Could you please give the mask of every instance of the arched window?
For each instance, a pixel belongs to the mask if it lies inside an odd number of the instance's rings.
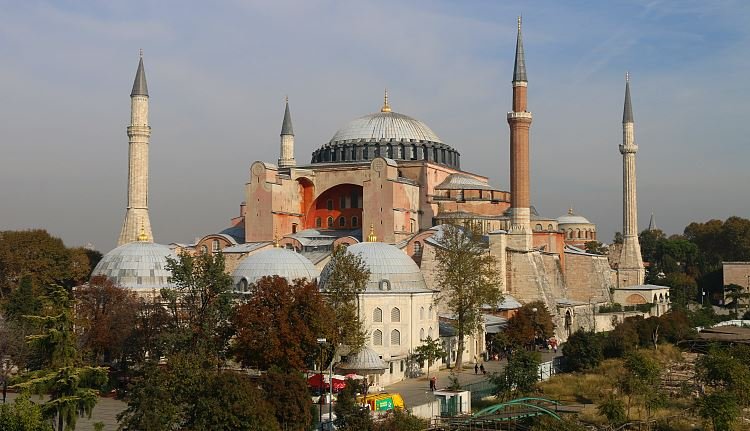
[[[577,238],[580,239],[582,238],[582,235],[580,229],[578,229],[576,230],[577,234]]]
[[[373,322],[382,322],[383,317],[382,314],[382,309],[378,307],[376,307],[373,312]]]
[[[553,226],[552,224],[548,224],[547,230],[549,231],[553,231]]]
[[[568,231],[568,238],[571,239],[573,238],[573,231],[574,230],[570,229]]]
[[[420,341],[425,339],[425,332],[424,328],[421,328],[420,331]]]
[[[351,219],[351,226],[354,227],[358,227],[358,217],[354,216]]]
[[[418,241],[414,243],[414,255],[419,257],[420,256],[422,255],[422,244]]]
[[[429,319],[433,319],[433,307],[432,304],[429,308]]]
[[[424,307],[420,307],[419,318],[420,320],[424,320]]]
[[[391,290],[391,285],[389,280],[385,279],[384,279],[380,281],[379,286],[380,290]]]
[[[247,280],[243,278],[244,279],[241,279],[239,283],[238,290],[241,292],[247,292],[248,290],[248,284]]]
[[[208,247],[206,245],[202,245],[200,249],[201,249],[201,253],[205,254],[208,253]]]
[[[535,226],[535,230],[538,231],[542,231],[543,228],[541,224],[536,224]]]
[[[373,333],[373,345],[380,346],[382,346],[383,342],[383,335],[381,330],[375,330]]]
[[[433,328],[431,326],[428,331],[428,337],[432,337],[433,332]]]
[[[654,303],[658,302],[657,295],[655,294],[654,293],[653,302]]]
[[[345,217],[341,216],[340,218],[339,216],[339,227],[345,227],[346,223]]]
[[[220,243],[218,239],[213,239],[212,242],[212,252],[216,253],[216,252],[220,251]]]
[[[393,346],[399,346],[401,343],[400,332],[395,329],[391,331],[391,343],[389,343]]]
[[[415,221],[416,220],[412,219],[410,221],[410,233],[414,233],[415,231]]]
[[[293,223],[292,226],[292,234],[296,233],[298,228],[298,224],[297,223]]]
[[[328,199],[327,202],[327,209],[330,210],[328,211],[333,210],[333,201],[332,199]]]
[[[317,217],[315,220],[315,226],[318,228],[322,227],[322,221],[320,217]]]
[[[327,219],[327,227],[329,228],[333,228],[334,226],[334,220],[332,216],[329,216]]]
[[[391,311],[391,322],[400,322],[400,309],[396,307],[394,307]]]

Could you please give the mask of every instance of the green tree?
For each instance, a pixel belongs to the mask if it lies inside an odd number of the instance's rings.
[[[430,335],[424,340],[423,340],[421,345],[415,348],[416,360],[419,361],[427,361],[427,376],[429,379],[430,373],[430,368],[437,360],[446,356],[446,353],[443,349],[442,344],[439,339],[433,339]]]
[[[312,423],[312,416],[311,412],[312,403],[306,380],[299,371],[285,370],[273,366],[261,379],[261,384],[266,399],[271,405],[281,429],[291,431],[308,431]]]
[[[373,431],[421,431],[427,429],[428,421],[416,417],[400,409],[396,409],[388,412],[379,420],[373,424]]]
[[[22,315],[36,315],[41,312],[42,304],[36,293],[33,284],[32,276],[24,276],[20,281],[18,288],[14,289],[8,296],[4,306],[4,314],[5,320],[23,323]]]
[[[598,404],[597,409],[598,414],[605,417],[610,425],[619,426],[626,422],[628,418],[625,408],[625,403],[614,395],[611,394],[606,397]]]
[[[442,225],[442,229],[434,236],[438,244],[436,248],[437,268],[436,280],[441,289],[440,296],[444,299],[448,309],[455,317],[455,325],[458,335],[458,351],[455,364],[457,369],[461,369],[466,337],[476,334],[482,323],[481,307],[485,304],[496,304],[502,300],[500,275],[496,267],[496,258],[490,254],[487,245],[483,240],[481,231],[475,223],[468,223],[465,227],[449,224]]]
[[[669,273],[661,280],[662,284],[670,287],[670,298],[674,307],[684,309],[691,301],[695,301],[698,296],[697,287],[697,283],[693,277],[684,273],[678,272]]]
[[[55,283],[62,283],[70,277],[71,261],[70,251],[65,247],[61,239],[51,236],[44,230],[38,230],[10,231],[0,231],[0,296],[5,296],[18,285],[23,276],[30,276],[35,287]]]
[[[12,404],[0,404],[0,430],[7,431],[53,431],[51,424],[43,417],[41,408],[30,400],[28,394],[19,396]]]
[[[171,320],[170,347],[177,351],[185,349],[200,350],[222,360],[225,358],[229,340],[233,334],[230,319],[233,311],[232,300],[232,279],[225,271],[224,256],[220,253],[212,254],[204,253],[194,256],[184,253],[177,259],[167,258],[167,269],[171,271],[174,288],[161,289],[161,295],[167,302]]]
[[[714,431],[731,431],[741,412],[741,408],[733,394],[723,391],[719,391],[707,395],[701,398],[698,402],[698,412],[700,416],[710,422]]]
[[[569,337],[567,341],[562,347],[562,351],[564,358],[566,368],[570,371],[582,371],[592,369],[599,365],[603,357],[603,352],[600,337],[592,331],[588,331],[578,330]]]
[[[319,347],[317,339],[321,337],[332,339],[334,335],[334,313],[313,281],[297,280],[292,284],[282,277],[264,277],[257,282],[247,302],[239,306],[232,319],[236,334],[232,348],[235,358],[246,366],[255,366],[265,370],[273,366],[286,370],[299,370],[312,363],[318,357]]]
[[[172,429],[186,430],[253,431],[280,431],[273,406],[267,402],[255,383],[246,376],[230,372],[217,372],[216,361],[208,356],[194,352],[184,352],[171,355],[165,367],[152,363],[147,363],[131,387],[127,401],[127,408],[117,416],[121,429],[135,429],[145,431],[158,431]]]
[[[745,304],[750,297],[750,293],[743,287],[739,285],[735,284],[730,284],[725,286],[725,293],[726,297],[730,300],[734,308],[735,314],[739,314],[739,309],[740,303],[745,302]]]
[[[539,366],[541,362],[541,357],[539,353],[520,349],[514,352],[509,356],[507,365],[503,371],[499,373],[493,373],[490,377],[490,381],[495,387],[494,392],[496,396],[502,399],[509,399],[516,394],[529,394],[535,389],[539,376]]]
[[[73,298],[63,287],[53,285],[48,288],[48,292],[43,299],[45,314],[37,316],[23,316],[40,327],[42,332],[27,337],[30,345],[41,360],[39,369],[21,375],[18,383],[11,386],[22,391],[40,395],[49,395],[50,399],[41,405],[44,417],[56,419],[58,431],[75,429],[78,415],[90,415],[97,402],[98,389],[107,382],[107,372],[106,368],[80,366],[73,327]]]
[[[546,346],[546,340],[555,335],[554,334],[555,325],[551,315],[542,301],[534,301],[523,305],[510,319],[505,332],[514,344],[525,346],[532,348],[536,345],[541,342]]]
[[[630,353],[626,356],[624,365],[625,373],[620,379],[619,386],[628,397],[627,412],[629,417],[633,399],[639,399],[646,413],[646,421],[649,421],[654,410],[664,404],[664,396],[660,389],[659,382],[661,371],[660,364],[640,351],[635,351]]]
[[[369,431],[372,427],[372,419],[370,415],[369,410],[358,403],[356,398],[357,396],[358,382],[352,379],[347,379],[345,387],[338,394],[337,401],[334,405],[334,411],[337,417],[336,422],[338,429],[345,431]]]
[[[584,245],[586,252],[593,254],[607,255],[609,249],[605,245],[598,241],[587,241]]]
[[[712,348],[707,355],[700,356],[696,361],[696,375],[699,381],[716,389],[725,391],[732,394],[742,407],[750,404],[750,368],[743,362],[748,360],[741,356],[737,357],[733,356],[731,352],[721,348]],[[737,352],[746,353],[738,349]]]
[[[366,335],[358,308],[358,296],[365,291],[370,275],[370,271],[361,256],[347,252],[346,247],[339,245],[334,250],[324,272],[320,278],[320,287],[325,293],[326,299],[334,311],[337,331],[332,345],[344,344],[348,346],[355,352],[365,345]]]

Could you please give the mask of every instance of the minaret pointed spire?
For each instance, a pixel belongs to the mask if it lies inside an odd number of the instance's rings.
[[[386,87],[384,94],[384,103],[381,109],[381,112],[391,112],[391,108],[389,104],[389,102],[388,91]]]
[[[281,131],[281,135],[289,135],[294,136],[292,122],[290,113],[288,95],[285,100],[286,103],[285,110]]]
[[[633,114],[631,99],[629,83],[629,74],[630,73],[626,72],[626,79],[625,98],[623,116],[623,123],[634,123],[634,119]]]
[[[139,63],[132,90],[130,96],[149,96],[148,91],[145,72],[143,62],[143,51],[141,48],[140,53],[140,58]]]
[[[649,231],[653,231],[658,230],[657,226],[656,226],[654,213],[652,212],[651,214],[649,223],[648,228]]]
[[[525,62],[525,58],[522,39],[522,33],[521,28],[522,20],[521,16],[518,17],[517,38],[516,51],[514,68],[513,77],[513,82],[527,82],[527,78]]]

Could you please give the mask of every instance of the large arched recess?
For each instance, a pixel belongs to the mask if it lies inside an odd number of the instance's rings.
[[[299,213],[303,215],[303,218],[301,224],[306,227],[309,223],[305,216],[312,203],[315,189],[313,182],[309,179],[305,177],[300,177],[296,179],[298,186],[298,196],[300,196],[300,202]]]
[[[363,187],[358,185],[345,183],[337,185],[328,189],[319,195],[312,203],[306,213],[305,222],[305,228],[328,229],[329,227],[327,221],[329,217],[333,219],[333,224],[332,229],[339,229],[348,230],[361,228],[363,207]],[[317,220],[320,220],[320,226],[318,226]],[[343,227],[341,222],[343,216]]]

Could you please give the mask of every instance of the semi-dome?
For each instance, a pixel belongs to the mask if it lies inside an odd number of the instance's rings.
[[[589,220],[582,216],[578,215],[574,213],[572,208],[569,209],[567,214],[557,218],[558,225],[569,224],[592,224]]]
[[[167,257],[177,259],[176,255],[168,246],[144,241],[138,241],[122,245],[105,254],[93,270],[92,275],[104,275],[111,279],[124,288],[143,291],[150,291],[172,286],[170,279],[172,274],[167,268]]]
[[[368,292],[385,292],[389,291],[400,292],[412,292],[429,291],[419,267],[408,255],[398,248],[389,244],[378,242],[363,242],[348,246],[347,252],[360,256],[370,271],[370,275],[366,290]],[[322,270],[320,285],[324,289],[326,280],[331,268],[331,262]]]
[[[305,278],[312,281],[318,278],[319,272],[309,259],[292,250],[279,247],[274,247],[245,257],[233,272],[232,277],[238,291],[247,291],[248,287],[264,276],[281,276],[291,282],[297,279]]]
[[[443,143],[433,130],[423,122],[406,115],[391,111],[387,98],[380,112],[364,116],[353,120],[335,133],[329,142],[313,152],[312,163],[341,163],[369,161],[379,156],[396,160],[425,160],[457,168],[460,168],[460,155],[455,149]]]

